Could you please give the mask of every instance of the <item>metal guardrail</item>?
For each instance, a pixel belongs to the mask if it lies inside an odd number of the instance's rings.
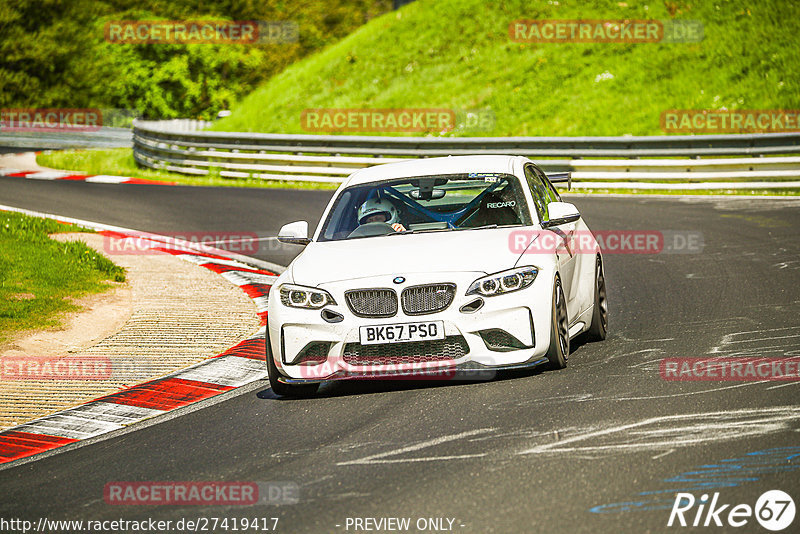
[[[134,159],[144,166],[193,175],[214,174],[224,177],[250,177],[284,180],[306,180],[339,182],[358,168],[410,158],[474,154],[520,154],[535,160],[547,172],[572,171],[575,181],[590,179],[636,180],[728,180],[734,178],[776,180],[800,177],[800,157],[762,157],[773,155],[800,155],[800,133],[682,136],[626,137],[501,137],[460,138],[306,135],[198,131],[207,123],[181,121],[135,122],[133,127]],[[734,158],[697,159],[706,156],[746,156]],[[643,158],[680,157],[693,159],[638,159]],[[599,160],[586,158],[625,158]]]
[[[132,133],[130,128],[103,127],[96,131],[76,131],[28,132],[0,131],[0,147],[11,148],[17,148],[29,150],[49,150],[97,148],[131,147]]]

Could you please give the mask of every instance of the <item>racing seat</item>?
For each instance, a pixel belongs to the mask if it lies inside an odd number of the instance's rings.
[[[505,200],[502,195],[492,192],[485,195],[475,213],[465,221],[461,226],[468,227],[478,227],[490,225],[504,226],[505,225],[516,225],[521,224],[520,218],[514,207],[508,205],[508,201]]]

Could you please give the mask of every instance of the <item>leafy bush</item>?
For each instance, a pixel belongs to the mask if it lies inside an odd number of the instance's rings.
[[[22,107],[29,108],[101,108],[107,116],[112,112],[154,118],[172,118],[179,117],[213,119],[221,109],[227,109],[262,82],[303,56],[341,38],[371,18],[391,8],[389,0],[334,0],[324,4],[275,1],[245,2],[176,0],[171,2],[155,0],[5,0],[0,7],[0,98],[0,108]],[[247,45],[237,44],[120,44],[104,41],[105,22],[125,20],[160,20],[245,20],[290,21],[299,24],[299,40],[295,43]]]

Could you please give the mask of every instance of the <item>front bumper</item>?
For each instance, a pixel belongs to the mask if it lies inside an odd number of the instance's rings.
[[[345,303],[344,292],[354,288],[393,287],[393,276],[382,276],[321,285],[338,303],[323,308],[343,316],[339,323],[326,321],[321,310],[298,309],[282,305],[275,289],[269,299],[268,332],[272,353],[283,380],[288,383],[315,382],[326,380],[403,377],[436,378],[487,377],[493,370],[537,365],[546,361],[545,355],[550,342],[550,328],[552,284],[548,273],[541,272],[530,287],[512,293],[490,297],[482,297],[482,306],[478,310],[462,309],[465,305],[475,303],[478,296],[464,294],[469,285],[483,274],[469,272],[416,275],[406,275],[407,281],[397,289],[414,285],[447,282],[456,284],[455,296],[448,308],[438,313],[407,315],[400,308],[392,318],[368,318],[355,316]],[[359,335],[360,326],[423,322],[443,321],[446,339],[441,342],[411,342],[361,345]]]

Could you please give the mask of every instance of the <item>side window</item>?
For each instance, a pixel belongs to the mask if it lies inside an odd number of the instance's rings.
[[[354,202],[355,189],[349,188],[342,193],[337,200],[328,217],[322,237],[323,241],[342,239],[348,235],[357,225],[355,221],[356,215],[354,205],[356,209],[360,204]]]
[[[547,203],[554,202],[561,202],[560,196],[551,182],[547,179],[545,174],[539,168],[535,168],[535,170],[540,177],[545,186],[548,200]]]
[[[536,172],[532,165],[527,165],[525,168],[525,176],[531,191],[534,203],[540,222],[549,219],[547,204],[549,204],[548,194],[545,186],[543,182]]]

